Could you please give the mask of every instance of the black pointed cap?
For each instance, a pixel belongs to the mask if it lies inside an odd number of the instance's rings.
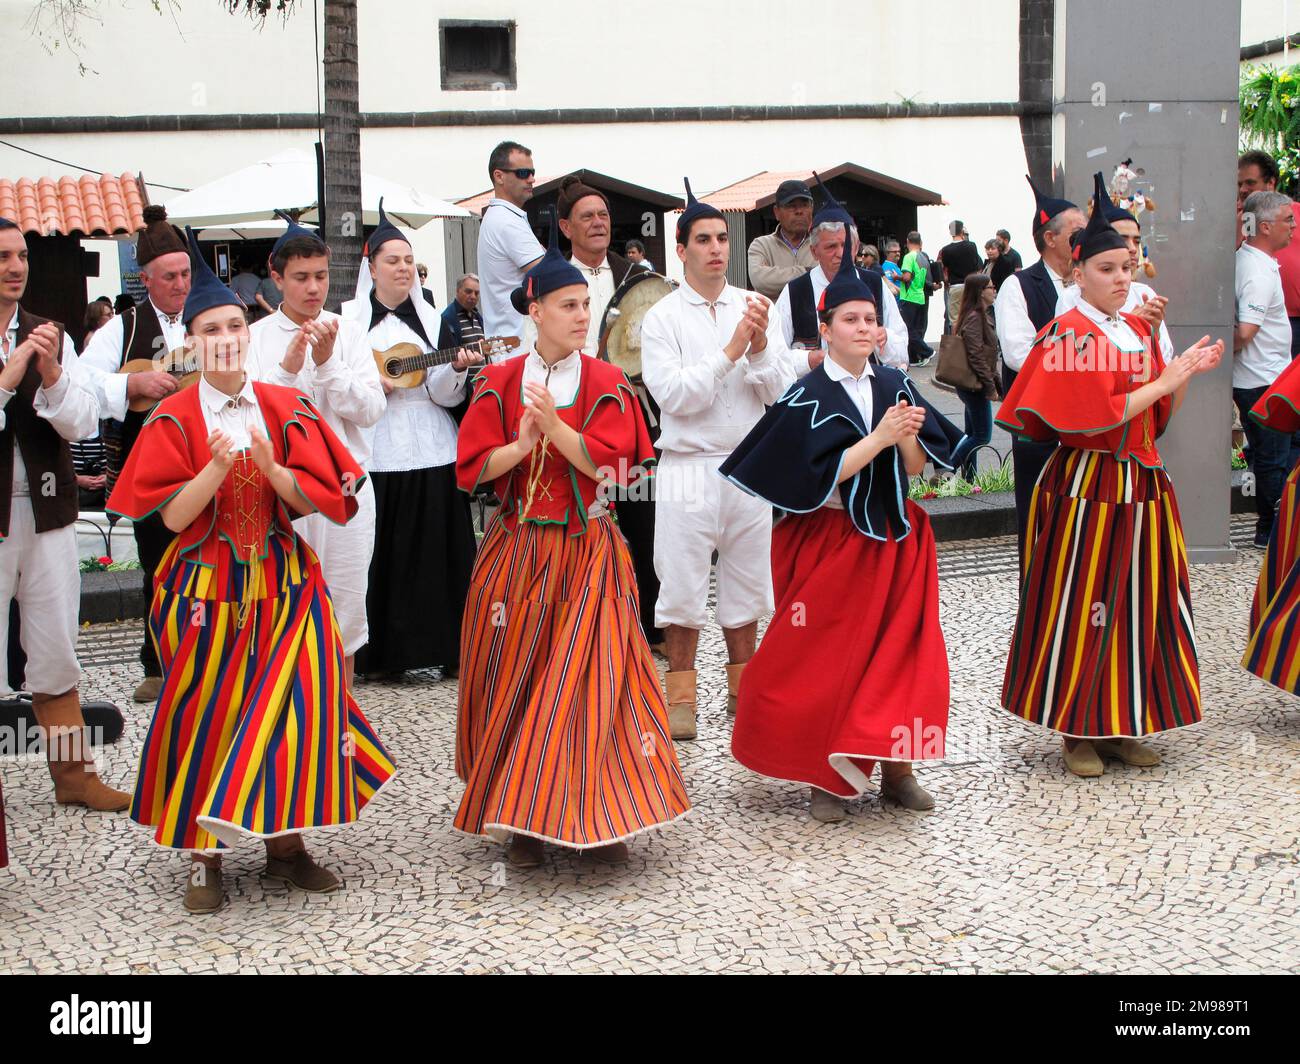
[[[410,246],[410,242],[388,218],[384,210],[382,196],[378,204],[379,223],[367,241],[364,253],[366,257],[371,257],[387,242],[394,239],[403,241]]]
[[[1067,210],[1077,209],[1077,205],[1067,200],[1057,198],[1044,195],[1027,174],[1026,179],[1034,193],[1036,202],[1032,231],[1036,234],[1048,225],[1053,218]]]
[[[853,219],[843,206],[833,195],[815,170],[814,175],[817,187],[822,197],[822,203],[816,208],[813,218],[813,226],[824,224],[835,224],[854,225]]]
[[[1097,172],[1094,179],[1093,209],[1086,226],[1071,238],[1072,258],[1075,263],[1081,263],[1094,255],[1108,251],[1128,248],[1124,238],[1109,222],[1105,207],[1110,203],[1102,174]]]

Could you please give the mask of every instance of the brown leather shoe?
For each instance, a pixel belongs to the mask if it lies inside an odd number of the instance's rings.
[[[306,892],[313,893],[330,893],[341,887],[341,882],[335,874],[315,863],[305,850],[301,850],[287,858],[275,858],[268,855],[267,862],[264,874],[267,878],[279,880]]]
[[[1104,775],[1104,764],[1091,740],[1080,740],[1071,748],[1069,744],[1063,741],[1063,756],[1067,769],[1073,774],[1082,778],[1095,778]]]
[[[56,803],[67,805],[81,805],[100,812],[122,812],[131,806],[132,794],[106,786],[96,772],[88,734],[85,730],[77,690],[73,689],[60,695],[32,693],[32,708],[45,740],[49,772],[54,783]]]
[[[149,703],[156,702],[160,694],[163,682],[161,677],[146,676],[136,688],[133,694],[133,700],[138,703]]]
[[[593,860],[612,865],[619,865],[627,863],[629,859],[629,851],[626,843],[621,841],[593,848],[585,851]]]
[[[839,822],[845,819],[846,814],[844,801],[839,797],[813,786],[810,790],[810,806],[809,813],[811,818],[821,823],[832,823]]]
[[[901,776],[881,779],[881,797],[896,803],[909,810],[919,812],[932,810],[935,804],[932,796],[918,783],[912,774]]]
[[[196,862],[189,878],[183,905],[186,910],[193,914],[207,914],[215,912],[223,907],[225,900],[222,871],[219,867],[213,868]]]
[[[676,740],[693,740],[697,737],[696,714],[696,680],[697,674],[695,670],[685,670],[677,672],[670,671],[665,674],[667,710],[671,737]]]
[[[1117,759],[1128,765],[1139,767],[1152,767],[1161,763],[1161,756],[1156,750],[1132,737],[1093,740],[1093,745],[1098,755],[1103,759]]]
[[[532,868],[539,867],[544,862],[544,850],[542,840],[531,836],[515,833],[511,837],[506,849],[506,860],[513,866],[517,868]]]
[[[741,677],[746,666],[747,663],[729,664],[725,665],[728,686],[727,713],[732,716],[736,715],[738,693]]]

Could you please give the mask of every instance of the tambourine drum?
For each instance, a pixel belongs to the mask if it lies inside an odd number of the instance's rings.
[[[600,330],[599,357],[622,368],[632,380],[640,379],[642,367],[641,342],[641,328],[645,315],[654,304],[673,291],[674,285],[664,276],[641,269],[630,274],[619,288],[603,314]]]

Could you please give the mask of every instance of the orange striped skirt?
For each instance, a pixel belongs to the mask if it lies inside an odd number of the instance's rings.
[[[1003,708],[1049,730],[1077,737],[1141,736],[1196,723],[1201,719],[1199,677],[1190,598],[1189,571],[1176,498],[1166,471],[1117,460],[1108,453],[1062,446],[1048,459],[1035,487],[1030,508],[1020,601],[1002,692]]]
[[[609,844],[676,820],[688,811],[689,803],[669,732],[664,697],[640,623],[636,583],[627,545],[608,517],[592,519],[584,535],[570,536],[563,525],[521,523],[512,532],[499,519],[490,526],[476,558],[462,628],[455,771],[467,785],[453,824],[460,831],[499,839],[516,832],[577,849]]]

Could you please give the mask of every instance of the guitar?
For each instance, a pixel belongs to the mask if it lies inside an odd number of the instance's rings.
[[[384,351],[372,351],[380,374],[395,388],[412,388],[422,386],[425,382],[425,372],[428,368],[453,362],[463,349],[476,350],[484,356],[485,362],[490,360],[492,356],[504,354],[519,345],[521,339],[516,336],[500,336],[425,353],[417,344],[405,342],[397,344]]]
[[[178,391],[196,382],[201,375],[201,355],[196,351],[191,353],[182,348],[165,353],[154,359],[132,359],[124,363],[117,372],[128,373],[147,371],[156,371],[167,372],[176,380]],[[149,412],[160,400],[144,397],[137,397],[129,400],[128,406],[131,411],[140,412]]]

